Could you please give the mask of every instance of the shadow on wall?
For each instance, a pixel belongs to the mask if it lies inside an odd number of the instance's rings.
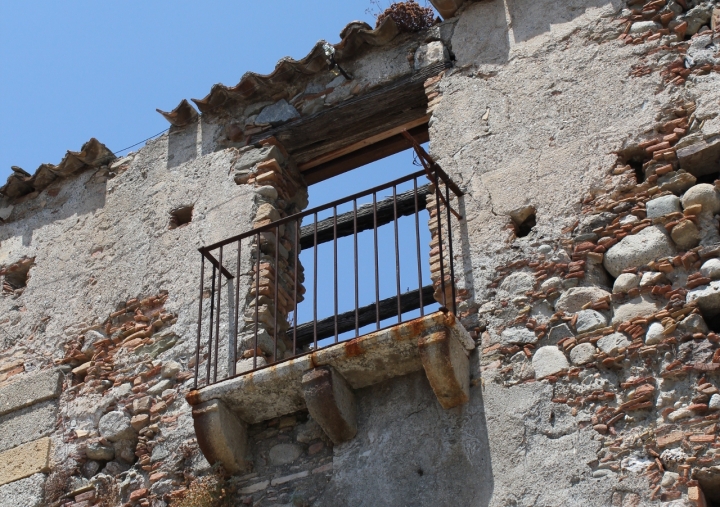
[[[512,24],[514,43],[523,42],[543,33],[550,31],[552,24],[559,24],[568,22],[584,14],[587,9],[603,7],[610,4],[617,9],[622,8],[623,2],[619,0],[565,0],[560,2],[556,0],[505,0]]]
[[[10,222],[2,224],[0,228],[0,244],[6,243],[12,249],[10,238],[22,236],[22,246],[31,247],[34,231],[56,222],[65,220],[74,216],[78,218],[87,214],[91,214],[105,206],[107,179],[98,169],[90,169],[76,177],[57,181],[44,190],[36,197],[23,204],[16,205]]]
[[[488,507],[494,486],[487,429],[481,387],[471,388],[471,401],[464,406],[449,410],[441,408],[422,370],[421,371],[356,391],[358,407],[358,435],[351,441],[334,448],[333,475],[328,487],[315,505],[325,507],[344,505],[368,507],[410,505],[417,506],[468,505]]]
[[[460,65],[504,64],[508,61],[511,45],[508,24],[513,28],[513,44],[526,41],[551,30],[551,26],[571,21],[585,13],[587,9],[610,5],[617,10],[623,6],[622,0],[482,0],[469,7],[461,16],[454,34],[452,42],[453,50]]]

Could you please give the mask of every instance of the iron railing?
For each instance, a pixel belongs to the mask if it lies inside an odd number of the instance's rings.
[[[416,150],[425,169],[391,182],[270,223],[217,243],[199,249],[201,254],[200,294],[195,363],[195,388],[239,375],[303,355],[346,339],[360,336],[362,328],[373,325],[379,331],[382,322],[396,317],[399,324],[409,312],[416,311],[422,316],[428,306],[439,303],[441,309],[456,312],[456,297],[452,217],[461,218],[452,206],[463,194],[447,175],[417,144]],[[354,273],[354,309],[340,314],[338,300],[338,239],[351,236]],[[318,286],[318,245],[332,241],[333,263],[332,304],[334,311],[328,318],[318,319],[318,295],[324,288]],[[360,306],[359,242],[362,231],[371,231],[374,256],[374,302]],[[303,270],[300,256],[312,248],[312,320],[298,325],[298,307],[304,299]],[[413,261],[400,256],[399,221],[401,217],[414,217],[415,240]],[[390,250],[395,257],[395,295],[380,299],[380,262],[392,262],[383,256]],[[429,261],[422,253],[420,217],[423,213],[429,217],[434,247],[427,253],[436,268],[426,286],[422,280]],[[417,263],[417,289],[401,292],[400,262]],[[378,230],[387,225],[394,226],[393,246],[378,243]],[[241,318],[241,285],[248,293]],[[210,289],[206,288],[206,263],[211,266]],[[338,215],[340,205],[352,205],[352,211]],[[247,365],[238,372],[237,363],[244,355]],[[319,221],[319,213],[332,211],[331,217]],[[378,192],[393,191],[390,197],[379,199]],[[400,185],[413,186],[409,191],[397,192]],[[358,202],[364,198],[372,201],[359,206]],[[228,294],[223,300],[223,280]],[[221,326],[228,337],[221,339]],[[246,348],[239,357],[239,346]]]

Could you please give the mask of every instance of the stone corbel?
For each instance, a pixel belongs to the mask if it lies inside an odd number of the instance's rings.
[[[210,465],[221,464],[228,473],[235,474],[245,471],[249,464],[245,458],[248,443],[247,425],[235,415],[219,400],[212,400],[193,407],[192,413],[195,431],[200,448]]]
[[[302,386],[306,405],[311,416],[319,424],[330,439],[336,444],[351,440],[357,433],[356,401],[352,389],[344,378],[331,366],[320,366],[305,373],[302,380]]]
[[[434,392],[443,408],[448,409],[456,407],[469,401],[469,384],[470,378],[469,355],[468,347],[464,344],[448,330],[446,329],[421,337],[418,342],[421,360],[427,377]]]

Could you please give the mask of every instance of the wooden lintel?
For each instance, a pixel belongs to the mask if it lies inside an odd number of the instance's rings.
[[[311,185],[384,158],[406,150],[412,148],[412,144],[402,134],[398,134],[350,153],[302,172],[307,185]],[[429,141],[429,134],[427,122],[409,131],[418,142],[424,143]]]

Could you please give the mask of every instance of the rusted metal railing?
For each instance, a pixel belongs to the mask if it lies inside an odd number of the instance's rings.
[[[453,235],[453,215],[459,220],[460,216],[452,206],[463,193],[418,145],[414,147],[425,169],[388,183],[273,222],[200,249],[201,257],[200,295],[195,363],[195,388],[207,385],[305,354],[342,341],[344,334],[351,338],[361,336],[361,328],[370,327],[379,330],[382,322],[396,317],[399,324],[409,312],[417,311],[424,316],[426,307],[439,303],[442,308],[456,313],[456,298]],[[343,313],[339,309],[338,258],[338,239],[352,236],[352,248],[347,248],[343,256],[353,255],[354,309]],[[359,242],[363,231],[371,231],[374,256],[374,302],[360,306]],[[399,219],[403,217],[414,217],[415,259],[400,258]],[[326,267],[333,272],[332,288],[318,285],[318,258],[318,246],[332,241],[334,265]],[[395,257],[395,295],[380,299],[381,264],[388,263]],[[400,265],[406,262],[417,263],[417,289],[402,292]],[[307,256],[312,249],[312,301],[305,301],[301,252]],[[421,244],[421,214],[431,219],[432,243],[438,244],[431,252]],[[318,314],[318,291],[332,296],[333,314],[321,320]],[[298,325],[298,309],[302,302],[312,306],[312,320]],[[378,230],[385,226],[394,227],[392,245],[379,243]],[[428,259],[434,259],[435,274],[426,286],[423,282],[423,267],[427,268]],[[240,336],[245,340],[245,362],[250,364],[238,372]],[[245,305],[240,304],[242,279],[247,279]],[[340,205],[352,206],[352,211],[338,215]],[[321,212],[331,212],[331,216],[322,220],[317,219]],[[378,194],[385,191],[393,193],[387,198],[379,198]],[[207,265],[211,266],[210,283],[206,281]],[[399,186],[412,186],[410,190],[398,193]],[[228,339],[221,338],[221,331],[227,333]],[[272,345],[268,346],[267,335],[271,336]],[[357,204],[364,199],[370,201],[362,205]]]

